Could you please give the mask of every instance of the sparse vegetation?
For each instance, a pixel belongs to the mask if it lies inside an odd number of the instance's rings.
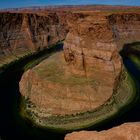
[[[45,62],[44,62],[41,67],[37,68],[34,68],[35,72],[36,70],[40,76],[41,77],[48,80],[49,81],[55,82],[61,84],[74,86],[72,85],[83,85],[88,83],[89,85],[93,85],[97,84],[97,80],[96,82],[95,80],[90,78],[86,78],[85,76],[77,76],[79,75],[70,74],[70,76],[64,76],[65,74],[65,70],[64,68],[66,64],[64,63],[66,62],[62,63],[64,62],[59,60],[62,58],[58,58],[61,56],[62,52],[60,52],[56,54],[51,56],[51,57],[47,59],[47,63]]]
[[[112,119],[112,117],[118,114],[118,112],[124,111],[131,106],[128,105],[136,98],[136,93],[135,86],[133,82],[133,81],[129,75],[126,70],[124,70],[120,80],[120,82],[116,91],[114,91],[113,95],[106,103],[99,107],[90,111],[74,114],[62,116],[60,115],[44,117],[40,117],[40,113],[39,115],[34,111],[32,110],[37,110],[37,108],[32,109],[29,109],[32,115],[30,117],[29,113],[26,114],[28,118],[29,118],[41,127],[42,127],[50,129],[57,131],[67,131],[85,128],[92,126],[95,126],[100,123],[109,119],[109,118]],[[40,110],[36,111],[39,112],[39,111]]]
[[[63,131],[61,132],[67,131],[80,129],[87,128],[92,126],[93,127],[105,122],[120,114],[125,111],[126,111],[134,104],[137,99],[136,89],[136,85],[134,84],[134,80],[132,76],[126,71],[125,67],[121,75],[119,85],[118,85],[116,90],[114,90],[113,95],[102,105],[101,106],[89,111],[80,113],[62,116],[63,115],[53,115],[49,114],[43,115],[47,112],[44,112],[38,108],[34,106],[33,109],[30,105],[30,108],[23,108],[25,109],[24,113],[27,109],[26,115],[23,117],[27,118],[32,121],[38,126],[56,131]],[[88,84],[95,84],[95,85],[99,82],[90,79],[90,80],[84,77],[79,77],[75,75],[71,75],[70,77],[65,78],[63,77],[64,73],[64,70],[62,66],[64,64],[59,64],[55,61],[52,61],[53,59],[58,60],[57,55],[53,55],[51,56],[50,57],[50,62],[49,60],[47,64],[44,61],[42,69],[39,69],[35,68],[39,75],[48,80],[61,83],[62,84],[66,84],[73,85],[78,84],[83,85],[88,82]],[[46,68],[47,66],[47,70],[46,72]]]

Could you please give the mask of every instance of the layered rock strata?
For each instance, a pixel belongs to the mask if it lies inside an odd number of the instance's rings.
[[[128,123],[121,125],[117,127],[111,128],[113,129],[106,130],[99,132],[95,131],[91,131],[87,132],[89,131],[74,132],[70,134],[67,134],[65,138],[65,140],[139,140],[140,138],[140,134],[139,132],[140,128],[140,124],[139,122],[135,123],[137,122],[133,123]]]
[[[135,42],[140,40],[140,14],[130,13],[121,13],[119,14],[111,14],[103,15],[99,14],[87,16],[88,17],[77,19],[79,20],[69,22],[70,30],[66,38],[64,48],[64,54],[66,62],[69,64],[68,71],[69,71],[76,74],[84,75],[91,78],[92,77],[109,85],[114,88],[115,87],[122,69],[122,64],[119,52],[123,47],[124,44]]]
[[[64,45],[64,59],[62,54],[55,54],[44,61],[34,68],[27,71],[22,77],[20,84],[20,90],[25,100],[25,104],[27,105],[23,110],[27,113],[26,115],[32,114],[32,118],[38,125],[49,126],[49,128],[65,129],[68,130],[84,128],[98,123],[117,113],[121,108],[133,101],[134,92],[132,84],[133,84],[128,75],[123,68],[121,58],[118,52],[123,48],[123,44],[132,42],[139,41],[140,31],[140,13],[105,13],[107,14],[99,13],[91,13],[81,12],[79,13],[73,13],[73,17],[68,20],[69,32],[66,37]]]
[[[55,54],[50,57],[32,69],[27,71],[22,78],[20,82],[20,90],[23,96],[27,98],[28,97],[32,103],[36,105],[41,111],[41,107],[44,111],[43,115],[44,114],[45,116],[56,115],[63,115],[74,114],[91,110],[100,106],[108,99],[109,99],[112,94],[112,87],[106,84],[102,84],[101,82],[91,78],[88,78],[84,76],[79,76],[67,72],[67,65],[65,61],[64,62],[64,57],[62,52]]]
[[[53,45],[60,41],[64,39],[68,31],[68,29],[66,21],[67,14],[65,13],[58,13],[54,12],[49,12],[42,15],[43,14],[31,13],[0,13],[0,66],[4,66],[3,65],[20,58],[24,56],[43,49],[49,47],[47,46]]]

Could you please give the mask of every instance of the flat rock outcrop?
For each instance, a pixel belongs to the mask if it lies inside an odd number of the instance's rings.
[[[140,138],[140,123],[138,122],[134,122],[136,123],[129,123],[123,124],[117,127],[111,128],[111,129],[98,132],[96,131],[88,131],[74,132],[70,134],[67,134],[65,138],[65,140],[139,140]]]

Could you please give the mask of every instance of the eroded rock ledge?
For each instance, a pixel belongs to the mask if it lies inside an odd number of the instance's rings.
[[[140,127],[140,123],[138,122],[134,122],[136,123],[127,123],[111,129],[99,132],[95,131],[88,131],[74,132],[70,134],[68,134],[66,135],[65,140],[139,140],[140,138],[140,132],[139,134]]]
[[[22,110],[26,116],[33,120],[36,124],[47,127],[51,129],[70,130],[80,129],[97,124],[118,113],[119,110],[133,101],[134,96],[133,82],[125,70],[119,53],[125,43],[129,43],[139,41],[140,33],[140,13],[100,13],[85,13],[80,12],[80,14],[74,13],[72,17],[68,20],[69,32],[66,37],[64,45],[64,58],[62,53],[56,54],[45,60],[37,66],[25,72],[20,82],[20,90],[23,97],[25,106]],[[78,81],[82,79],[83,85]],[[72,79],[72,85],[70,84]]]

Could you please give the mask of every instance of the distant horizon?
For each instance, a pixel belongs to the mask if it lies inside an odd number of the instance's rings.
[[[44,8],[47,7],[45,8],[50,7],[62,7],[65,6],[63,7],[67,6],[71,7],[74,6],[72,7],[77,6],[115,6],[118,7],[116,6],[120,7],[118,6],[126,7],[140,7],[140,5],[136,6],[124,5],[111,5],[107,4],[109,5],[103,4],[84,4],[86,5],[80,4],[82,5],[45,5],[41,6],[43,5],[39,6],[40,5],[36,6],[27,6],[19,7],[5,8],[0,8],[1,10],[8,9],[22,9],[26,8],[24,9],[29,8],[39,8],[40,7]]]
[[[115,6],[140,6],[140,0],[79,0],[81,1],[73,0],[23,0],[25,1],[19,0],[3,0],[1,1],[0,2],[0,9],[4,9],[17,8],[39,7],[56,6],[73,6],[82,5],[80,6],[89,5],[105,5],[112,6],[110,5]]]

